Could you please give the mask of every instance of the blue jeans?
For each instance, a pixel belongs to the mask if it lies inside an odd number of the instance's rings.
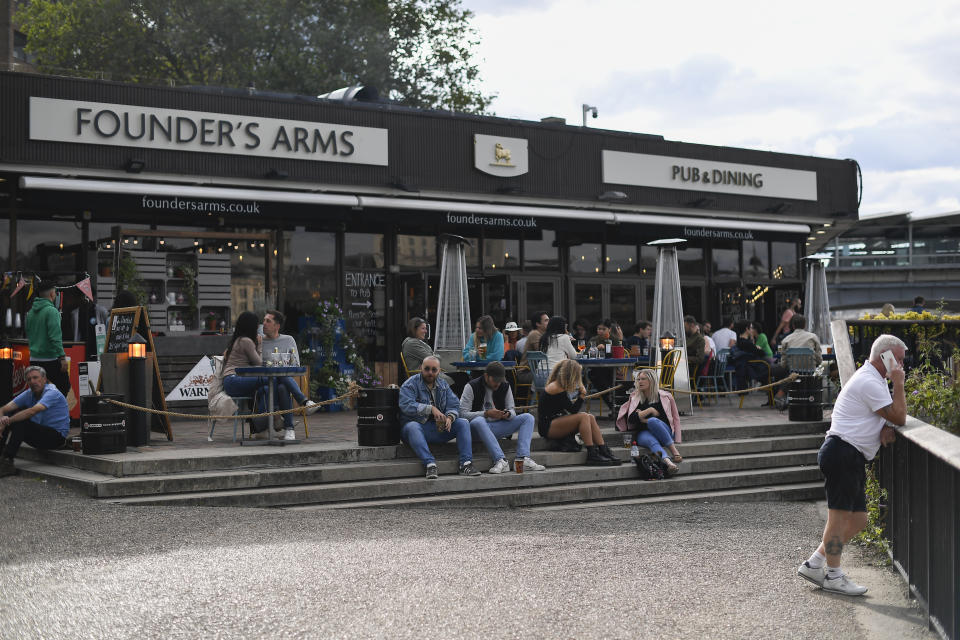
[[[524,413],[507,420],[497,420],[489,421],[483,416],[476,417],[470,423],[472,431],[481,441],[489,453],[494,463],[506,457],[496,439],[518,433],[518,440],[516,456],[522,458],[528,457],[530,452],[530,443],[534,427],[534,418],[532,414]]]
[[[673,444],[672,434],[669,427],[659,418],[652,417],[647,419],[646,429],[641,429],[636,435],[636,441],[639,446],[645,447],[654,453],[658,453],[664,458],[669,458],[672,456],[665,449]]]
[[[456,438],[459,455],[459,461],[461,465],[472,460],[472,442],[470,425],[465,419],[459,418],[454,420],[449,432],[439,430],[435,422],[431,419],[423,424],[411,421],[404,424],[401,430],[401,438],[415,453],[425,465],[435,464],[435,459],[429,448],[428,443],[444,443]]]
[[[257,392],[262,391],[257,407],[259,411],[264,411],[270,378],[264,377],[245,377],[230,375],[223,378],[223,387],[225,392],[232,397],[253,397]],[[275,398],[281,409],[291,408],[291,396],[296,399],[302,405],[308,400],[301,391],[296,381],[290,377],[276,378],[277,384]],[[293,419],[292,414],[283,414],[283,420],[285,427],[289,429],[293,429]]]

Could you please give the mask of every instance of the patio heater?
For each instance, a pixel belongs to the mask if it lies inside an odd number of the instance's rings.
[[[680,349],[680,357],[675,372],[672,387],[677,390],[690,391],[689,369],[686,348],[686,342],[677,254],[678,248],[687,241],[680,239],[664,239],[648,243],[648,246],[655,246],[658,251],[652,320],[652,339],[665,347],[670,346]],[[686,408],[692,415],[693,407],[691,394],[684,393],[676,397],[678,408]],[[664,355],[670,350],[661,348],[657,350],[657,364],[661,365]]]
[[[807,330],[817,335],[822,345],[832,345],[834,341],[832,336],[830,312],[826,276],[823,261],[819,258],[807,257],[803,259],[806,274],[806,287],[803,311],[807,318]]]
[[[448,364],[462,359],[462,350],[470,335],[472,327],[469,303],[465,250],[470,241],[460,236],[445,234],[439,239],[443,242],[440,278],[438,288],[437,311],[434,348],[442,363]]]

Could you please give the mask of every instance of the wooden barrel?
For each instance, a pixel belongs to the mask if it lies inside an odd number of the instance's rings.
[[[791,384],[789,391],[789,421],[819,421],[823,419],[822,390],[822,379],[818,376],[801,376]]]
[[[364,388],[359,391],[357,403],[358,419],[357,423],[358,433],[358,445],[363,446],[387,446],[399,444],[401,427],[398,408],[399,388],[395,387],[385,388]]]

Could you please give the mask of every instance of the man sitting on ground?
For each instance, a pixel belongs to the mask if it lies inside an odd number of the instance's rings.
[[[16,473],[14,459],[23,441],[36,449],[57,449],[63,447],[70,428],[69,410],[66,399],[53,383],[48,383],[45,370],[41,367],[33,365],[26,368],[26,380],[28,388],[0,409],[0,476],[12,475]]]
[[[806,330],[806,317],[798,313],[791,317],[790,322],[791,333],[781,340],[779,349],[783,357],[783,363],[791,371],[794,367],[786,353],[789,348],[809,348],[813,350],[815,365],[819,365],[822,361],[821,346],[817,335]]]
[[[409,377],[400,388],[399,399],[400,418],[403,423],[401,438],[416,454],[424,464],[427,479],[436,479],[439,474],[435,459],[428,446],[428,442],[442,443],[456,438],[459,455],[459,475],[477,476],[481,473],[472,465],[472,442],[470,424],[464,419],[459,417],[458,400],[448,384],[438,377],[440,370],[440,360],[431,354],[422,361],[420,373]]]
[[[460,402],[460,416],[469,421],[472,431],[484,444],[494,464],[488,472],[494,474],[504,473],[510,468],[505,455],[496,440],[518,433],[516,456],[517,461],[522,461],[524,471],[543,471],[545,466],[537,464],[530,456],[530,444],[534,427],[534,416],[529,413],[517,415],[515,409],[514,398],[509,385],[505,381],[505,369],[501,362],[490,362],[486,367],[484,375],[471,381],[464,389]]]

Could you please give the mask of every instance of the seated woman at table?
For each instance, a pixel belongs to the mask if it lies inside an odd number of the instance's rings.
[[[406,370],[413,372],[419,372],[423,360],[429,356],[436,356],[434,349],[425,341],[427,334],[428,326],[423,318],[413,317],[406,322],[407,336],[401,344],[401,352]],[[449,384],[453,384],[453,380],[446,374],[441,372],[439,377]]]
[[[576,360],[564,359],[552,370],[546,383],[544,393],[540,394],[538,409],[538,431],[541,437],[557,440],[563,440],[578,432],[587,448],[586,464],[594,466],[612,466],[622,464],[605,443],[595,417],[591,414],[580,411],[586,391],[582,381],[582,367]],[[571,396],[576,397],[575,401],[571,401]]]
[[[675,445],[680,439],[680,420],[675,401],[669,392],[658,390],[658,375],[653,369],[641,369],[638,373],[634,390],[631,394],[627,403],[621,406],[616,422],[616,428],[620,431],[632,432],[634,441],[662,458],[670,476],[678,471],[676,464],[683,459]]]
[[[258,376],[244,377],[236,375],[235,370],[239,367],[262,367],[262,335],[258,334],[259,319],[253,312],[245,311],[238,316],[234,333],[224,354],[223,374],[223,390],[232,397],[251,397],[259,391],[264,390],[270,382],[270,378]],[[285,388],[290,394],[276,394],[282,409],[289,409],[289,396],[295,398],[299,404],[307,407],[308,415],[319,409],[318,405],[303,394],[296,381],[288,376],[275,378],[277,385]],[[284,439],[296,440],[292,414],[283,414],[285,433]],[[265,403],[261,392],[257,409],[263,412]]]
[[[767,337],[763,331],[762,326],[759,322],[753,321],[751,324],[751,328],[756,346],[764,352],[765,358],[772,364],[774,361],[772,348]]]
[[[546,354],[548,370],[552,372],[556,365],[564,359],[575,359],[577,353],[567,332],[567,320],[560,316],[554,316],[549,321],[540,341],[539,350]]]
[[[787,377],[788,373],[786,369],[779,365],[772,365],[767,361],[765,352],[755,344],[755,332],[751,322],[742,319],[735,324],[734,331],[738,337],[736,342],[728,358],[728,363],[734,367],[735,371],[734,377],[736,390],[746,389],[749,380],[756,380],[763,384],[773,383]],[[778,389],[775,396],[775,403],[778,408],[784,408],[787,400],[785,386],[781,385]],[[766,378],[769,370],[769,382]],[[768,401],[764,406],[770,406]]]
[[[463,350],[462,354],[465,361],[473,360],[484,361],[502,360],[504,355],[504,336],[495,326],[493,318],[487,314],[477,318],[475,328]],[[480,345],[485,345],[485,351],[482,355]],[[472,352],[476,352],[476,358],[472,357]]]

